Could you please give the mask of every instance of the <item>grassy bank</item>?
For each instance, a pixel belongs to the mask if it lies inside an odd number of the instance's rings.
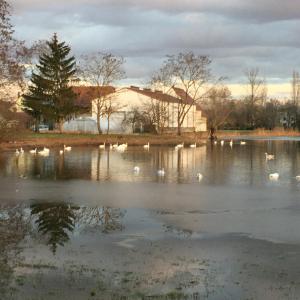
[[[0,143],[0,149],[9,149],[21,147],[33,147],[56,146],[62,146],[66,144],[73,146],[93,146],[105,143],[109,144],[116,143],[127,143],[131,146],[140,146],[149,142],[152,145],[167,145],[172,146],[183,142],[187,144],[198,143],[203,143],[207,141],[208,135],[207,133],[186,133],[181,136],[178,136],[174,134],[156,135],[150,134],[111,134],[107,135],[70,133],[41,133],[25,132],[10,140],[9,141]],[[298,131],[278,129],[272,130],[267,130],[260,129],[256,130],[219,130],[217,133],[218,139],[250,136],[253,137],[287,137],[300,136],[300,132]]]
[[[251,130],[219,130],[217,133],[218,138],[241,137],[239,136],[263,137],[298,137],[300,136],[300,132],[299,131],[291,130],[285,130],[281,128],[276,128],[278,129],[270,130],[261,129]]]
[[[65,133],[61,134],[57,133],[38,133],[26,132],[13,140],[8,142],[4,142],[0,143],[0,148],[4,149],[8,149],[22,147],[32,147],[55,146],[62,146],[65,144],[73,146],[83,146],[81,145],[92,146],[104,143],[110,144],[115,143],[127,143],[131,146],[140,146],[149,143],[152,145],[175,145],[183,142],[187,144],[198,143],[202,143],[206,141],[207,137],[207,133],[188,133],[181,136],[173,135],[132,134],[128,135],[114,134],[104,135],[88,134],[69,134]]]

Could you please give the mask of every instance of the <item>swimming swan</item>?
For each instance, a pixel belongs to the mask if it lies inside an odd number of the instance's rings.
[[[150,143],[148,142],[147,144],[143,145],[144,150],[145,149],[149,149],[150,147]]]
[[[269,175],[269,179],[275,181],[277,181],[279,178],[279,173],[272,173],[270,174]]]
[[[72,147],[64,145],[64,150],[67,151],[71,151],[72,149]]]
[[[38,153],[37,152],[37,148],[34,149],[29,151],[29,153],[34,154]]]
[[[161,169],[157,171],[158,176],[165,176],[165,172],[164,168]]]
[[[270,155],[272,154],[265,153],[266,159],[267,160],[271,160],[275,159],[275,155]]]
[[[200,181],[203,179],[203,175],[201,173],[197,173],[196,176],[199,182]]]
[[[105,142],[101,145],[99,145],[100,150],[101,149],[105,149],[106,143]]]

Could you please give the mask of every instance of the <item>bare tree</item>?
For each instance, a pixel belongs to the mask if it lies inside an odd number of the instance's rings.
[[[159,135],[163,133],[169,118],[168,109],[168,104],[167,102],[158,100],[151,98],[151,102],[147,101],[147,102],[143,104],[143,108],[142,109],[144,113],[144,114],[149,121],[150,124],[154,127],[155,127],[156,131]]]
[[[103,114],[101,114],[107,118],[107,129],[106,134],[109,134],[110,128],[110,120],[112,115],[120,111],[121,109],[125,107],[126,106],[119,103],[120,102],[115,101],[116,95],[118,92],[117,90],[115,93],[107,96],[105,102],[104,100]]]
[[[231,102],[231,92],[227,87],[223,86],[221,87],[216,87],[210,90],[206,98],[202,103],[202,108],[207,118],[208,127],[210,131],[210,138],[214,140],[216,130],[225,123],[233,110],[233,106]]]
[[[13,36],[14,31],[10,20],[11,12],[11,8],[7,1],[3,0],[0,0],[0,99],[7,101],[16,101],[17,96],[14,91],[24,85],[24,71],[25,69],[22,63],[26,48],[24,45],[24,42],[17,41]]]
[[[108,94],[104,92],[104,88],[111,85],[120,79],[124,78],[125,73],[123,70],[124,59],[121,57],[115,56],[109,53],[103,53],[99,52],[88,55],[83,56],[81,61],[79,65],[80,74],[85,82],[92,85],[97,87],[96,94],[96,98],[93,107],[93,111],[96,115],[97,121],[97,128],[100,135],[102,133],[100,121],[101,121],[101,117],[105,114],[107,106],[106,103],[109,99]]]
[[[147,125],[148,121],[146,116],[145,116],[144,112],[141,111],[140,107],[138,107],[134,106],[136,107],[131,107],[130,112],[123,121],[123,125],[124,127],[131,126],[132,130],[132,132],[135,132],[137,127],[141,128],[143,124],[144,125]]]
[[[292,84],[292,101],[295,106],[299,106],[300,98],[300,77],[299,72],[295,71],[293,71],[291,86]]]
[[[265,79],[260,76],[258,68],[254,68],[245,71],[245,75],[247,80],[247,94],[246,99],[245,99],[248,105],[248,122],[250,127],[253,128],[255,127],[255,119],[256,109],[257,105],[265,105],[266,100],[267,96],[267,90],[266,83]]]
[[[179,53],[177,56],[173,55],[167,56],[167,59],[158,73],[154,77],[152,81],[157,84],[160,83],[161,86],[169,87],[168,93],[173,93],[175,88],[180,88],[183,92],[178,95],[177,116],[177,134],[181,136],[181,129],[184,121],[187,115],[193,106],[199,103],[207,93],[205,86],[211,78],[211,72],[209,67],[212,61],[206,56],[196,55],[192,52],[187,53]]]
[[[26,69],[24,65],[24,57],[26,56],[28,48],[25,47],[24,42],[17,41],[13,36],[14,31],[10,20],[11,12],[11,8],[7,1],[3,0],[0,0],[0,139],[14,138],[13,137],[17,131],[18,124],[20,120],[18,120],[19,115],[15,113],[18,104],[17,101],[22,90],[25,86],[25,73]]]

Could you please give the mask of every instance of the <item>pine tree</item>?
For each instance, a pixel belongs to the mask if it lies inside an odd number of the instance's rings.
[[[60,132],[62,132],[62,125],[66,118],[76,112],[76,106],[73,104],[76,96],[72,90],[70,84],[76,72],[76,65],[74,56],[69,56],[71,49],[63,42],[59,42],[56,34],[54,34],[52,39],[47,44],[49,48],[48,53],[43,53],[39,58],[39,63],[36,67],[37,71],[32,73],[31,82],[29,86],[29,92],[25,95],[23,95],[23,102],[24,110],[32,116],[36,121],[36,126],[41,120],[41,118],[54,121],[59,125]]]

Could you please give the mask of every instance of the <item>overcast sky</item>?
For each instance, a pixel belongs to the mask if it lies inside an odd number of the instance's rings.
[[[200,54],[209,55],[213,61],[213,71],[216,76],[224,76],[229,77],[227,81],[236,92],[243,81],[243,73],[248,68],[258,66],[270,85],[269,91],[277,95],[284,95],[288,93],[291,74],[293,69],[300,70],[300,0],[294,0],[63,0],[10,0],[13,7],[13,22],[15,26],[17,37],[31,42],[40,39],[49,39],[53,32],[57,32],[60,38],[68,42],[76,55],[86,52],[99,51],[108,51],[126,57],[127,83],[138,84],[146,82],[153,71],[159,67],[166,54],[175,54],[181,51],[191,50]]]

